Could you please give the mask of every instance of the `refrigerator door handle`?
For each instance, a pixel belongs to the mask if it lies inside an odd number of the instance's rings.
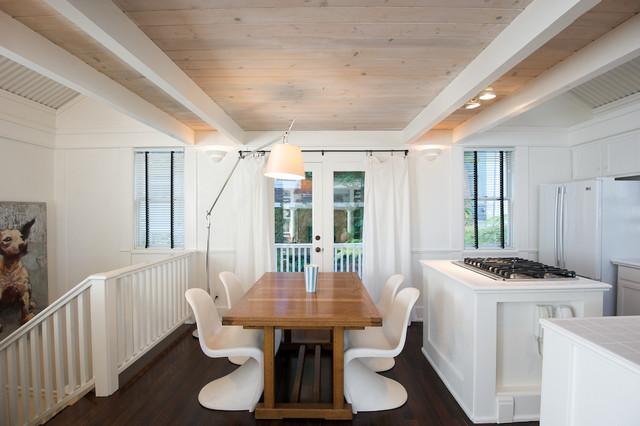
[[[566,190],[566,186],[562,185],[560,193],[561,193],[560,200],[560,235],[559,239],[560,243],[560,250],[559,248],[560,256],[560,268],[566,268],[565,247],[565,212]]]
[[[561,187],[559,186],[556,190],[555,198],[554,221],[554,252],[555,266],[560,266],[559,244],[559,240],[560,232],[559,234],[560,205],[560,201]]]

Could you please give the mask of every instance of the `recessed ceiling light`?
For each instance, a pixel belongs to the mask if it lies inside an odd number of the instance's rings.
[[[480,94],[479,99],[482,100],[490,100],[496,98],[496,94],[495,93],[491,87],[488,87]]]
[[[481,106],[480,102],[476,99],[474,98],[466,103],[464,108],[469,110],[477,108]]]

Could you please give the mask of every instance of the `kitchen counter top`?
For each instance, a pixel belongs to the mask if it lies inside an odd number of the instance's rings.
[[[620,317],[583,318],[540,320],[543,327],[551,329],[567,337],[578,344],[588,347],[606,357],[640,374],[640,316],[624,316]]]
[[[640,316],[624,316],[620,317],[588,317],[569,319],[548,319],[539,321],[543,328],[543,362],[541,390],[540,423],[546,426],[563,426],[568,424],[584,426],[619,425],[637,425],[640,417]]]
[[[621,266],[636,268],[640,269],[640,259],[638,258],[636,259],[613,259],[612,258],[611,263]]]
[[[444,274],[463,285],[477,292],[530,291],[536,291],[540,290],[549,291],[585,290],[606,291],[610,289],[611,285],[601,282],[579,277],[575,280],[548,280],[515,281],[509,282],[496,280],[455,264],[450,260],[422,260],[421,263],[425,266],[438,271]]]

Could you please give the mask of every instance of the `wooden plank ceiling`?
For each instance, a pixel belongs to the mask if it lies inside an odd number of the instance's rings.
[[[366,130],[401,129],[527,6],[531,0],[135,0],[114,0],[116,4],[180,67],[245,130],[280,130],[294,117],[297,130]],[[0,0],[1,9],[194,129],[206,129],[207,125],[50,8],[41,0]]]
[[[535,52],[505,74],[491,85],[498,96],[494,100],[482,102],[482,107],[472,110],[461,108],[434,127],[434,130],[450,130],[461,124],[493,103],[515,92],[533,79],[587,45],[640,12],[640,0],[604,0],[582,16]]]
[[[245,130],[281,130],[295,117],[297,130],[401,130],[485,47],[529,4],[530,0],[115,0],[117,5],[188,75]],[[208,130],[208,125],[50,8],[41,0],[0,0],[0,9],[67,50],[195,130]],[[535,77],[640,11],[640,2],[636,0],[604,0],[540,49],[492,84],[500,99],[514,92]],[[452,129],[486,107],[491,101],[476,110],[459,109],[438,125],[436,129]]]
[[[245,130],[280,130],[294,117],[297,130],[372,130],[401,129],[501,31],[517,16],[530,0],[274,0],[221,0],[213,1],[173,0],[115,0],[116,4],[182,69]]]

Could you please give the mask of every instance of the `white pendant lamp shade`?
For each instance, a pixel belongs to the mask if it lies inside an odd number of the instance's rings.
[[[289,180],[301,180],[305,179],[304,164],[300,147],[286,143],[278,143],[272,147],[264,172],[265,176],[276,179]]]

